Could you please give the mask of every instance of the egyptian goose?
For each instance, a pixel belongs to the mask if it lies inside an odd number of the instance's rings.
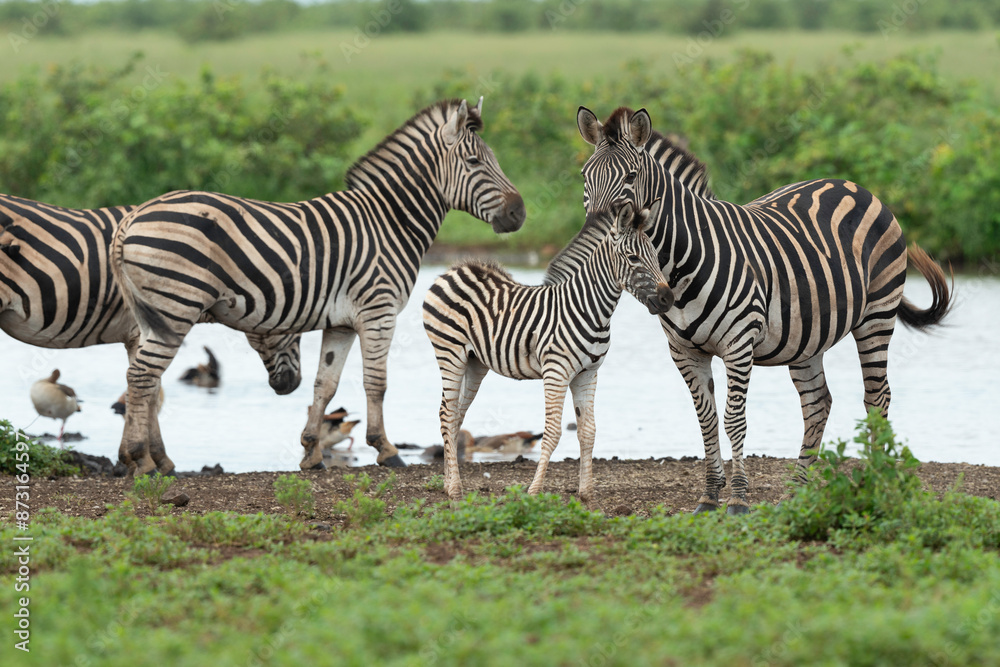
[[[476,438],[469,451],[487,453],[522,454],[531,450],[542,437],[542,433],[535,434],[525,431],[492,436],[485,436]]]
[[[203,347],[208,356],[208,364],[200,364],[196,367],[190,368],[181,376],[180,380],[185,383],[204,388],[213,389],[218,388],[221,382],[221,371],[220,366],[216,358],[210,349],[206,346]]]
[[[77,398],[76,393],[72,388],[58,383],[60,376],[60,371],[56,368],[48,378],[39,380],[32,384],[30,391],[30,397],[35,408],[39,415],[59,420],[62,422],[59,433],[58,442],[61,449],[63,448],[63,436],[66,420],[76,412],[82,411],[79,404],[82,400]]]
[[[353,447],[354,439],[350,434],[353,429],[361,420],[345,421],[349,411],[342,407],[324,416],[320,426],[320,447],[325,451],[346,439],[350,440],[348,451]]]

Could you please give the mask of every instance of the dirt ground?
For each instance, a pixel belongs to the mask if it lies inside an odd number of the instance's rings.
[[[636,460],[596,459],[594,465],[597,496],[591,507],[612,516],[646,513],[660,503],[674,511],[692,511],[703,488],[704,462],[691,456],[678,460],[671,458]],[[282,473],[258,472],[177,479],[166,494],[167,498],[182,492],[191,497],[183,511],[198,513],[221,510],[249,513],[281,511],[274,498],[273,481]],[[53,507],[73,516],[98,517],[106,513],[106,504],[119,504],[124,500],[127,487],[124,478],[93,477],[32,480],[29,503],[33,512],[42,507]],[[953,487],[960,474],[965,476],[961,489],[967,493],[996,499],[1000,488],[1000,468],[966,463],[923,463],[918,473],[929,488],[941,493]],[[536,465],[531,459],[508,462],[464,463],[460,467],[465,492],[500,493],[507,485],[530,484]],[[331,514],[332,503],[350,496],[352,486],[343,480],[345,473],[367,472],[376,482],[385,479],[391,471],[375,466],[333,469],[295,473],[311,481],[316,498],[316,520],[338,522]],[[752,504],[778,501],[794,460],[754,456],[747,459]],[[394,470],[397,477],[389,503],[393,507],[422,497],[431,503],[447,500],[443,491],[427,489],[429,480],[444,471],[441,462]],[[550,464],[545,490],[568,496],[576,494],[578,486],[578,461],[570,460]],[[0,496],[0,516],[8,516],[13,509],[13,478],[5,477],[0,485],[11,489]]]

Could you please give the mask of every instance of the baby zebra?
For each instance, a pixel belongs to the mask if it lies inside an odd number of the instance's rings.
[[[455,440],[465,416],[488,370],[516,379],[543,379],[546,407],[546,419],[539,463],[528,493],[538,493],[542,487],[547,465],[560,437],[563,405],[568,386],[572,391],[580,445],[580,497],[585,503],[591,499],[593,490],[591,458],[595,434],[593,404],[597,372],[610,346],[610,320],[624,288],[656,315],[670,309],[674,299],[658,266],[656,253],[646,233],[659,208],[659,201],[636,216],[632,204],[624,204],[618,211],[612,230],[592,255],[561,283],[529,287],[516,282],[501,266],[471,260],[455,267],[435,280],[423,303],[423,322],[439,363],[443,388],[440,416],[445,458],[445,490],[453,500],[462,496]],[[549,268],[559,264],[558,256]]]

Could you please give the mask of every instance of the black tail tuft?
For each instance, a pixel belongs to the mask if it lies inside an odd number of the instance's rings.
[[[954,289],[954,276],[952,272],[952,285],[950,290],[943,269],[929,257],[925,251],[915,244],[909,247],[908,263],[919,271],[929,283],[932,291],[932,303],[930,307],[922,310],[917,308],[904,297],[897,312],[897,316],[906,326],[922,331],[940,324],[951,308]]]

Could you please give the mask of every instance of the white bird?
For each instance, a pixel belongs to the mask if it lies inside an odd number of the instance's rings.
[[[62,422],[58,438],[59,447],[63,448],[62,441],[66,420],[76,412],[82,411],[79,405],[82,400],[77,398],[76,393],[72,388],[57,382],[60,376],[60,371],[56,368],[48,378],[36,381],[31,387],[30,396],[34,406],[39,415],[63,421]]]

